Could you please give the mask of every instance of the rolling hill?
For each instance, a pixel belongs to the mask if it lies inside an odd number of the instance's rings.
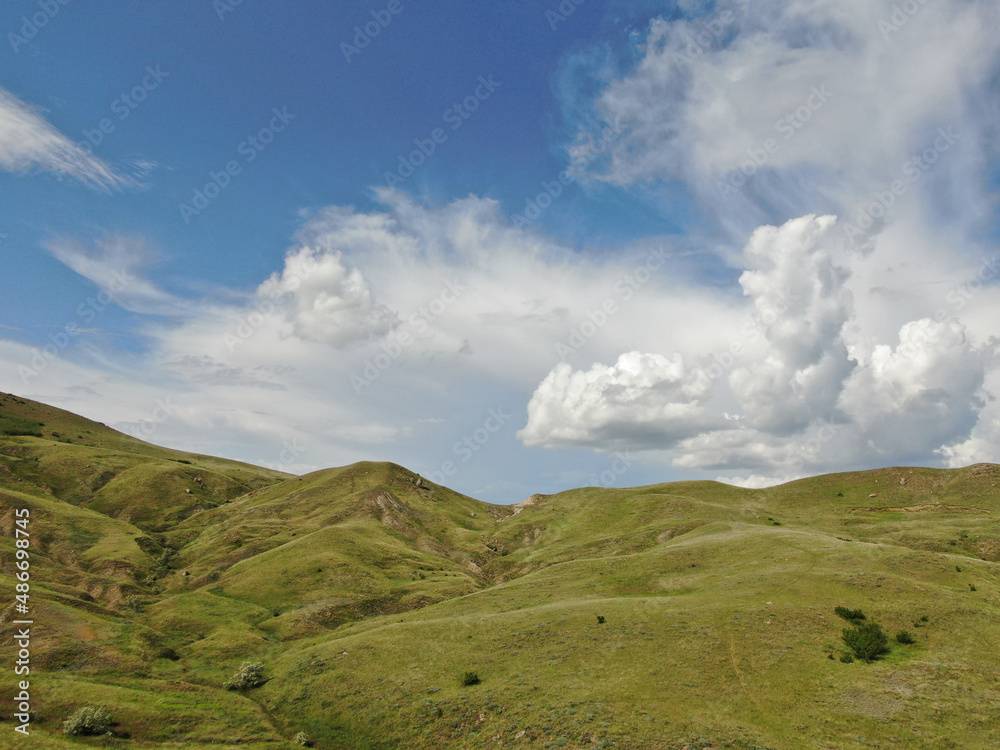
[[[1000,697],[1000,466],[984,464],[953,470],[900,467],[816,477],[758,491],[709,482],[681,482],[626,489],[583,488],[500,507],[461,495],[393,464],[367,462],[297,477],[246,464],[155,447],[78,416],[12,395],[0,394],[0,506],[4,658],[14,661],[16,511],[30,511],[32,747],[54,748],[108,745],[139,748],[296,747],[300,731],[317,748],[695,748],[848,749],[876,747],[993,749],[998,746]],[[897,643],[882,660],[847,663],[838,606],[861,609],[891,635],[907,629],[916,643]],[[105,707],[115,722],[102,738],[64,735],[62,722],[83,706]],[[252,690],[227,690],[224,685],[245,660],[263,662],[265,682]],[[0,730],[14,735],[8,700]]]

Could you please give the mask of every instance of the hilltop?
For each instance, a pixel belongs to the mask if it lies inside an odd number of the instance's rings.
[[[15,509],[30,509],[31,555],[33,746],[58,748],[109,743],[138,748],[242,746],[291,749],[301,731],[319,748],[817,748],[993,748],[1000,701],[1000,466],[985,464],[952,470],[903,467],[819,476],[760,491],[709,482],[678,482],[626,489],[581,488],[506,507],[479,502],[391,463],[365,462],[297,477],[247,464],[153,446],[73,414],[0,393],[0,523],[3,527],[3,639],[12,643]],[[891,634],[908,629],[916,639],[873,664],[845,663],[837,605],[861,609]],[[62,733],[62,721],[82,706],[104,706],[114,718],[113,738],[72,738]],[[266,683],[245,692],[223,687],[243,661],[263,662]],[[476,673],[478,684],[461,684],[466,671]]]

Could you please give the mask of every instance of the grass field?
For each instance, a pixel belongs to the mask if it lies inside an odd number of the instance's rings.
[[[489,505],[453,492],[390,463],[363,463],[296,477],[234,462],[151,446],[64,411],[0,394],[0,506],[4,652],[13,664],[14,510],[31,511],[32,697],[32,747],[206,748],[227,745],[292,749],[300,731],[318,748],[769,748],[773,750],[873,748],[995,750],[1000,744],[1000,465],[944,470],[905,467],[816,477],[764,490],[747,490],[711,482],[683,482],[628,489],[581,488],[514,507]],[[877,662],[846,662],[839,605],[861,609],[889,633],[891,651]],[[61,722],[82,706],[104,706],[116,721],[107,737],[69,737]],[[242,692],[222,688],[244,660],[264,663],[266,683]],[[13,720],[5,707],[0,733],[13,738]],[[891,637],[908,630],[916,641],[904,646]],[[477,684],[462,684],[467,671],[477,674]]]

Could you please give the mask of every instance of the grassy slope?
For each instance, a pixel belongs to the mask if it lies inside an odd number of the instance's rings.
[[[67,446],[46,430],[69,434],[52,409],[27,402],[12,418],[44,421],[43,437],[0,437],[0,503],[37,509],[36,540],[47,539],[35,555],[33,599],[46,634],[33,646],[44,669],[37,677],[39,747],[79,745],[59,735],[60,722],[76,705],[105,703],[134,747],[205,746],[241,738],[248,747],[291,747],[290,738],[305,729],[322,748],[591,747],[681,748],[695,736],[711,747],[834,748],[994,748],[992,731],[1000,704],[1000,553],[1000,466],[984,465],[953,471],[908,468],[823,476],[757,492],[701,481],[620,490],[582,489],[543,498],[519,510],[476,502],[390,464],[365,463],[291,479],[262,469],[168,451],[95,430]],[[842,664],[838,604],[862,608],[891,634],[908,628],[919,641],[874,664]],[[248,657],[267,663],[269,683],[244,695],[221,690],[219,685]],[[114,479],[74,496],[72,477],[113,468]],[[200,477],[197,512],[170,481]],[[463,688],[458,679],[467,670],[478,671],[483,683]],[[0,589],[8,602],[13,596],[9,562]],[[132,484],[130,472],[145,472],[153,479]],[[0,419],[11,403],[0,399]]]

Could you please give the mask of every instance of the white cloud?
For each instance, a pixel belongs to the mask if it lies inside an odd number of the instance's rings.
[[[939,173],[933,181],[936,202],[970,221],[988,219],[982,154],[989,149],[998,105],[992,88],[1000,38],[996,34],[998,8],[990,2],[926,2],[894,32],[879,24],[892,18],[896,4],[861,0],[756,0],[716,4],[714,11],[695,20],[653,19],[635,51],[640,60],[625,73],[606,79],[616,65],[598,57],[593,77],[605,83],[588,114],[576,100],[566,103],[582,129],[595,134],[613,122],[623,129],[606,156],[591,164],[592,175],[617,185],[642,186],[652,181],[680,180],[695,193],[708,213],[739,236],[765,221],[781,221],[822,208],[843,213],[877,189],[883,189],[894,179],[910,179],[902,171],[908,159],[932,145],[939,128],[950,128],[960,137],[946,157],[953,164],[949,174]],[[721,190],[720,185],[744,166],[752,176],[744,188]],[[720,33],[706,31],[713,23]]]
[[[738,281],[752,302],[753,316],[759,321],[770,347],[766,357],[733,371],[728,382],[752,425],[766,430],[787,433],[803,428],[814,419],[831,417],[843,381],[854,367],[840,333],[852,314],[851,296],[844,285],[849,273],[832,262],[830,236],[834,230],[836,218],[807,216],[789,222],[780,228],[765,226],[755,231],[744,250],[747,268]]]
[[[60,175],[68,176],[95,187],[110,188],[128,184],[128,179],[120,176],[102,160],[84,151],[54,127],[37,111],[5,90],[0,88],[0,169],[13,172],[27,171],[34,167]]]
[[[144,274],[157,261],[157,254],[143,237],[108,234],[93,241],[93,250],[88,250],[84,244],[71,238],[61,237],[47,243],[46,247],[55,257],[74,271],[94,283],[109,298],[101,301],[102,308],[110,300],[129,311],[147,314],[176,316],[193,314],[192,304],[165,291],[147,279]]]
[[[575,445],[608,451],[643,446],[669,447],[685,437],[702,432],[709,424],[703,404],[709,394],[712,380],[686,366],[680,353],[669,359],[660,355],[631,352],[622,355],[614,366],[595,364],[587,371],[573,371],[568,363],[559,364],[538,386],[528,406],[528,423],[517,435],[527,446],[560,447]]]
[[[762,485],[840,467],[901,462],[936,463],[936,453],[953,462],[999,453],[993,416],[982,407],[993,399],[986,380],[998,345],[995,340],[975,344],[957,318],[909,320],[899,328],[897,343],[879,343],[856,313],[847,285],[851,275],[831,259],[837,244],[835,218],[806,216],[779,227],[760,227],[742,253],[747,267],[739,281],[747,297],[746,324],[729,332],[734,345],[719,354],[703,348],[687,348],[670,355],[629,353],[612,368],[599,363],[584,371],[560,364],[539,384],[529,405],[527,426],[519,435],[526,444],[553,447],[575,446],[607,451],[623,448],[649,451],[671,460],[679,470],[752,471],[752,477],[730,476],[724,481]],[[714,393],[706,387],[706,373],[714,384]]]
[[[996,349],[995,344],[977,348],[972,346],[961,323],[955,321],[939,322],[927,318],[907,323],[900,329],[897,346],[877,345],[870,354],[867,365],[859,369],[847,383],[841,398],[841,404],[867,439],[867,444],[882,452],[890,446],[897,455],[926,455],[958,441],[966,441],[977,422],[982,408],[986,366]]]
[[[327,250],[311,247],[301,247],[287,254],[283,271],[274,275],[259,288],[258,296],[276,299],[288,297],[283,303],[296,334],[306,340],[327,343],[339,348],[354,346],[369,340],[382,338],[398,325],[398,316],[385,305],[376,301],[367,280],[359,269],[345,267],[343,253],[338,250]]]

